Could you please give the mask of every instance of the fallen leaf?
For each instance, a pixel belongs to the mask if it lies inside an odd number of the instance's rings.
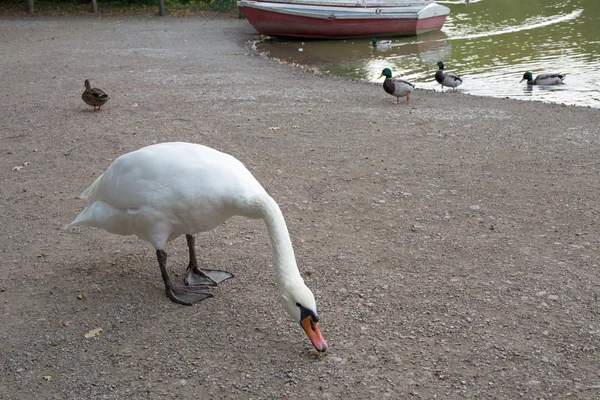
[[[269,129],[273,131],[276,130],[280,130],[281,128],[277,126],[272,126],[274,127],[269,127]]]
[[[133,107],[135,108],[140,106],[139,105],[138,103],[134,103],[132,106]]]
[[[83,294],[79,294],[77,297],[77,299],[82,300],[86,298],[86,295],[82,293]]]
[[[60,320],[60,321],[63,326],[67,326],[71,325],[72,321],[66,321]]]
[[[84,335],[85,338],[89,338],[93,337],[101,335],[100,334],[101,331],[102,333],[102,328],[94,328],[96,329],[91,330]]]
[[[12,171],[18,171],[22,169],[24,167],[22,166],[16,166],[12,168]]]
[[[374,166],[376,166],[376,162],[374,161],[372,161],[371,165]]]
[[[7,291],[7,288],[3,286],[0,286],[0,292],[4,292]]]
[[[47,381],[50,381],[52,378],[52,376],[48,375],[44,376],[42,378]]]
[[[26,166],[30,164],[30,162],[26,162],[22,165],[25,166]]]

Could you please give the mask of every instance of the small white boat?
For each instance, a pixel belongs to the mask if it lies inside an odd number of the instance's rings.
[[[238,0],[238,5],[248,20],[260,33],[271,36],[284,36],[314,38],[344,38],[416,35],[421,33],[440,30],[451,10],[430,0],[267,0]]]

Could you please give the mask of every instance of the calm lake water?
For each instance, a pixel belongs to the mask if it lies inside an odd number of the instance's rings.
[[[600,0],[471,0],[468,6],[462,0],[437,2],[450,8],[451,12],[442,31],[418,36],[392,38],[391,46],[381,49],[371,47],[369,39],[343,40],[308,40],[270,39],[258,44],[258,48],[274,57],[315,67],[333,74],[376,82],[383,68],[390,67],[396,77],[401,77],[415,83],[418,88],[441,90],[434,80],[437,61],[443,61],[447,70],[459,74],[464,80],[458,90],[475,95],[537,100],[600,108]],[[525,82],[518,83],[525,71],[530,71],[535,75],[542,72],[561,72],[566,74],[565,85],[528,87]]]

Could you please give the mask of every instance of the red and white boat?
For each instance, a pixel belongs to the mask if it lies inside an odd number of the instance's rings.
[[[309,38],[328,38],[332,39],[343,38],[415,35],[441,29],[450,11],[448,7],[440,5],[431,0],[239,0],[238,4],[245,16],[255,29],[264,35]]]

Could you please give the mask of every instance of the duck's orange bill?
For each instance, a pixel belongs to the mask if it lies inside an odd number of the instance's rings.
[[[313,320],[312,316],[309,315],[303,319],[300,323],[303,328],[316,349],[317,351],[321,352],[325,352],[328,346],[326,341],[320,332],[318,327],[318,323]]]

